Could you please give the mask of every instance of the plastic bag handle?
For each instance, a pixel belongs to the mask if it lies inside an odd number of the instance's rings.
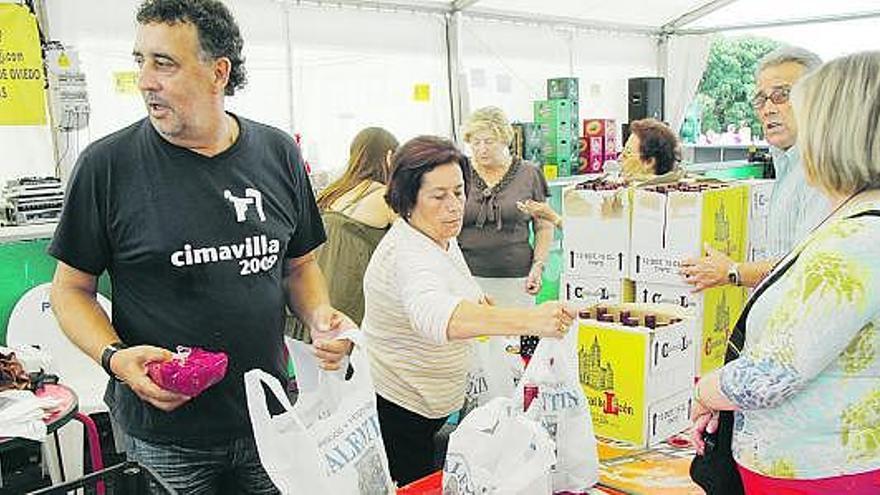
[[[295,412],[292,412],[293,408],[287,395],[282,388],[280,383],[275,377],[261,369],[252,369],[245,373],[244,378],[249,409],[251,416],[259,416],[255,419],[264,420],[263,424],[269,423],[272,417],[268,410],[266,403],[266,397],[265,388],[261,384],[267,385],[270,391],[279,402],[286,413],[290,413],[290,416],[299,428],[304,431],[306,428],[304,424]],[[251,391],[256,393],[255,399],[259,402],[253,404]]]

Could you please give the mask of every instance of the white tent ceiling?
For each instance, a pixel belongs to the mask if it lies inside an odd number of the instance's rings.
[[[880,2],[876,0],[774,0],[770,3],[766,0],[614,0],[613,4],[604,0],[285,0],[294,3],[305,3],[358,6],[363,8],[439,12],[460,11],[469,17],[494,18],[502,21],[564,25],[587,29],[606,29],[654,34],[669,33],[701,33],[761,26],[801,24],[876,17],[880,18]]]

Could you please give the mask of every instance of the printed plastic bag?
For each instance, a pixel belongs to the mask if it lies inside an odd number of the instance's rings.
[[[517,390],[514,402],[523,406],[528,402],[525,416],[542,424],[555,442],[557,461],[553,469],[553,492],[585,492],[598,481],[598,458],[591,416],[584,394],[578,379],[576,353],[577,328],[575,323],[563,339],[544,338],[540,341],[530,362],[526,368]]]
[[[474,340],[472,347],[472,364],[467,377],[465,399],[461,412],[462,419],[475,408],[486,404],[493,399],[499,397],[509,397],[514,393],[524,368],[523,363],[518,353],[511,352],[509,340],[504,337],[487,337]]]
[[[297,374],[299,393],[296,404],[292,406],[279,381],[262,370],[254,369],[244,374],[249,411],[260,460],[274,484],[284,494],[371,494],[381,495],[394,493],[394,485],[391,479],[379,425],[374,388],[365,351],[361,345],[355,345],[349,360],[354,372],[349,380],[345,379],[345,366],[335,373],[320,369],[309,344],[296,341],[287,341]],[[282,414],[271,416],[266,403],[266,386],[285,409]],[[344,332],[340,338],[359,341],[357,332]]]
[[[548,434],[540,424],[525,417],[509,398],[497,398],[473,410],[450,436],[443,476],[443,495],[476,494],[521,495],[547,495],[551,493],[550,467],[554,464],[553,443]]]

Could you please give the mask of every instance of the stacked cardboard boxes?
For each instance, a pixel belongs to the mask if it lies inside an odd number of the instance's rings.
[[[563,254],[564,268],[560,292],[563,300],[580,304],[632,302],[633,298],[633,284],[627,280],[630,267],[629,254],[630,250],[631,190],[618,185],[597,181],[566,189],[563,193]]]
[[[540,129],[543,141],[542,153],[545,175],[551,180],[557,177],[566,177],[577,173],[578,141],[579,127],[578,94],[578,78],[558,78],[548,80],[547,87],[548,100],[534,101],[534,122]]]
[[[743,182],[749,186],[750,193],[749,198],[748,229],[746,260],[751,262],[770,259],[771,255],[770,250],[768,232],[768,221],[771,196],[774,180],[755,179]]]
[[[688,324],[686,311],[673,305],[641,304],[606,304],[590,307],[579,321],[578,349],[579,375],[590,409],[596,435],[647,447],[658,443],[688,427],[692,395],[695,339],[692,325]]]
[[[543,137],[540,126],[531,122],[514,122],[512,126],[514,133],[514,138],[511,147],[511,151],[513,155],[536,164],[543,164]]]
[[[605,161],[617,159],[617,128],[616,121],[611,119],[584,119],[583,124],[583,135],[580,142],[579,159],[579,174],[595,174],[603,172]]]
[[[691,294],[692,287],[686,284],[679,272],[682,260],[705,255],[705,244],[725,253],[738,263],[745,259],[750,191],[747,185],[701,184],[671,184],[633,191],[631,255],[630,273],[635,282],[636,301],[673,303],[691,310],[695,318],[691,319],[700,350],[696,355],[695,372],[699,376],[722,365],[726,340],[743,307],[746,295],[741,287],[726,286],[710,289],[698,294]]]

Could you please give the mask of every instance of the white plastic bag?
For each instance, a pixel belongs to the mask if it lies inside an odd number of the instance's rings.
[[[346,494],[383,495],[394,493],[394,486],[389,473],[388,463],[380,431],[374,389],[365,352],[361,345],[356,344],[350,358],[354,372],[349,381],[345,380],[345,366],[338,372],[321,371],[309,345],[296,341],[288,343],[297,373],[299,392],[296,406],[291,405],[279,381],[260,369],[249,370],[244,376],[249,411],[260,460],[274,484],[284,494]],[[272,416],[268,410],[264,384],[285,408],[282,414]],[[347,332],[342,337],[352,339],[353,335]]]
[[[583,492],[598,482],[598,456],[591,415],[578,377],[576,354],[577,327],[576,323],[563,339],[543,338],[539,343],[525,371],[518,387],[514,402],[522,407],[525,387],[537,387],[537,394],[531,402],[525,416],[542,424],[555,442],[557,462],[553,469],[553,492],[566,491]]]
[[[467,376],[466,389],[464,404],[461,410],[461,419],[477,407],[484,405],[493,399],[499,397],[510,397],[514,392],[524,369],[522,361],[519,354],[508,351],[509,343],[506,337],[488,337],[475,340],[472,346],[472,364]]]
[[[550,467],[554,464],[553,444],[544,428],[536,422],[528,419],[514,406],[509,398],[497,398],[473,410],[450,436],[443,476],[443,495],[476,494],[521,495],[547,495],[551,493]]]

